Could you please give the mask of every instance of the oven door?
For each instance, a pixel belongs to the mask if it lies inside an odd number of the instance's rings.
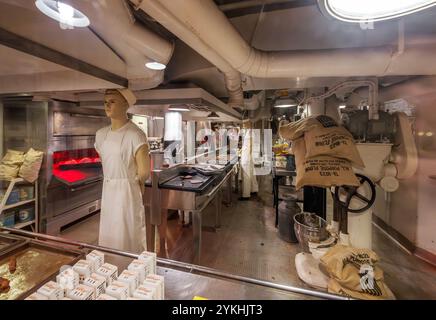
[[[58,181],[54,181],[47,190],[47,211],[51,213],[49,216],[54,217],[64,214],[83,206],[101,199],[103,179],[98,177],[97,179],[88,181],[83,183],[79,183],[72,185],[68,185]],[[96,205],[94,209],[92,206],[87,210],[92,213],[99,209]]]

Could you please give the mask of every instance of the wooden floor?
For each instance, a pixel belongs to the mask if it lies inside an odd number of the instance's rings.
[[[264,178],[261,182],[261,193],[248,201],[238,201],[235,193],[233,205],[229,207],[223,206],[221,228],[215,231],[212,227],[214,223],[214,209],[212,205],[204,211],[202,251],[201,265],[236,274],[283,284],[298,286],[309,287],[298,278],[294,264],[294,257],[300,251],[298,245],[287,243],[279,238],[277,230],[274,225],[274,210],[272,206],[272,198],[270,180]],[[373,239],[374,249],[382,259],[380,265],[385,272],[386,282],[398,299],[436,299],[436,268],[407,253],[397,246],[378,229],[373,227]],[[168,221],[168,248],[169,258],[176,260],[191,263],[193,258],[192,243],[192,228],[182,226],[177,216]],[[98,230],[99,216],[96,215],[66,230],[62,236],[91,243],[98,243]]]

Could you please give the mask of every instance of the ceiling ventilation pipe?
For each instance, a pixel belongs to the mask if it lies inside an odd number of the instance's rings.
[[[68,3],[86,14],[91,22],[91,29],[118,55],[123,59],[126,64],[127,77],[131,88],[136,90],[152,88],[158,86],[163,80],[163,72],[146,69],[145,63],[150,62],[158,62],[166,65],[170,60],[174,50],[174,44],[169,41],[150,31],[143,26],[139,25],[131,14],[130,9],[124,0],[115,0],[111,1],[103,0],[69,0]]]
[[[414,75],[425,75],[436,74],[436,65],[430,65],[425,61],[431,61],[436,51],[436,45],[432,43],[426,43],[407,48],[399,55],[394,48],[390,46],[367,48],[332,49],[265,52],[251,47],[242,37],[212,0],[186,0],[182,1],[166,0],[132,0],[133,3],[163,24],[171,31],[176,33],[184,42],[186,38],[196,37],[197,42],[213,51],[207,53],[220,56],[235,69],[242,73],[253,77],[267,78],[312,77],[334,76],[338,77],[357,76]],[[150,10],[151,6],[159,6],[161,12],[165,11],[166,16],[171,16],[171,21],[163,20]],[[184,30],[177,30],[179,34],[175,32],[176,28],[172,23],[184,24]],[[196,51],[200,52],[198,47],[190,44]]]
[[[229,97],[228,105],[232,107],[238,107],[243,108],[244,102],[241,74],[216,52],[213,44],[209,45],[202,41],[187,25],[183,23],[174,15],[165,8],[157,1],[152,1],[130,0],[133,4],[140,8],[183,41],[214,65],[223,73],[226,87]]]

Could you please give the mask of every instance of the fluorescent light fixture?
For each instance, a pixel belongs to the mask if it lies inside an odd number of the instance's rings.
[[[167,110],[172,111],[184,112],[188,112],[191,110],[187,107],[181,106],[176,106],[172,107],[168,107],[170,108]]]
[[[290,99],[276,99],[274,107],[277,108],[285,108],[296,107],[298,104],[294,101],[296,100]]]
[[[36,0],[35,3],[36,7],[43,13],[49,17],[65,25],[72,27],[87,27],[90,25],[90,21],[86,15],[71,6],[60,1],[50,0]]]
[[[346,105],[341,105],[340,104],[339,109],[345,109],[346,107]]]
[[[358,23],[379,21],[392,19],[414,13],[431,7],[436,5],[436,0],[318,0],[319,5],[321,10],[327,13],[337,19],[348,22],[354,22]]]
[[[149,62],[145,64],[148,69],[154,70],[161,71],[166,69],[166,65],[158,62],[153,61],[155,62]]]

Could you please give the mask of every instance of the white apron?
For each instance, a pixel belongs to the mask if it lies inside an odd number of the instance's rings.
[[[134,253],[139,253],[146,250],[145,211],[140,187],[138,182],[135,158],[130,146],[129,139],[133,124],[130,122],[118,130],[112,131],[109,126],[103,135],[104,139],[100,144],[99,151],[102,162],[104,175],[99,236],[99,245],[117,249]]]
[[[243,135],[243,141],[241,153],[241,163],[242,185],[242,197],[247,198],[251,197],[251,193],[258,192],[258,187],[257,178],[254,171],[254,164],[252,154],[252,129],[243,129],[242,133]]]

